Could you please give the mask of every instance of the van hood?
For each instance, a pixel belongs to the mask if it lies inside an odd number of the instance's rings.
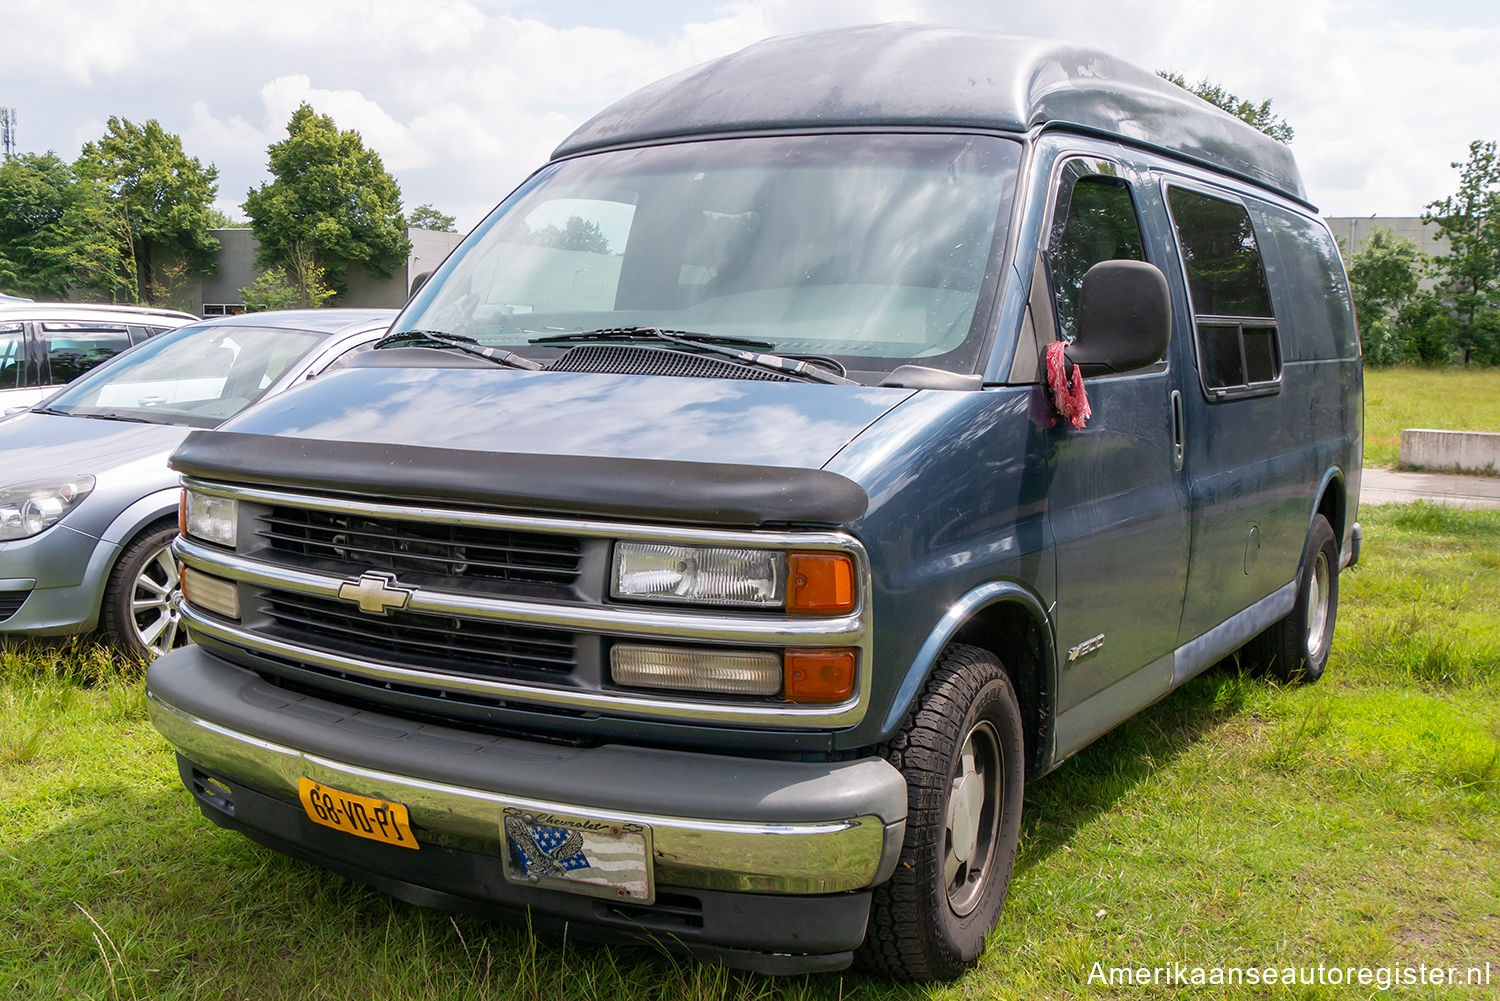
[[[801,383],[452,367],[392,368],[351,367],[265,401],[222,426],[221,431],[354,443],[544,456],[658,460],[819,469],[872,422],[912,395],[913,390]]]

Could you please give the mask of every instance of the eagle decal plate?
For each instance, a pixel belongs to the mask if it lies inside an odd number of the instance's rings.
[[[507,807],[501,825],[506,848],[504,873],[509,881],[611,899],[626,900],[648,904],[654,901],[651,861],[651,829],[646,825],[571,817]]]

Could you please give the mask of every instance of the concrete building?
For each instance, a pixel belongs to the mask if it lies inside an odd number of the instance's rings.
[[[407,228],[406,234],[412,246],[409,256],[387,279],[370,278],[360,266],[352,266],[344,277],[345,292],[329,300],[327,305],[346,307],[400,307],[407,301],[413,280],[435,269],[462,238],[463,234]],[[240,289],[251,284],[262,273],[253,266],[258,244],[249,228],[229,228],[209,231],[220,243],[216,274],[191,278],[176,298],[193,303],[182,307],[205,316],[244,312]]]
[[[1378,227],[1390,230],[1397,235],[1413,240],[1424,253],[1430,256],[1444,256],[1449,250],[1447,240],[1437,235],[1437,228],[1432,225],[1424,225],[1420,217],[1390,217],[1371,216],[1367,217],[1326,217],[1325,221],[1339,242],[1346,257],[1362,249],[1374,229]]]

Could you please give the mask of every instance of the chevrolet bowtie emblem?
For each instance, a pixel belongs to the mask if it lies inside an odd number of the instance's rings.
[[[393,574],[372,571],[364,573],[359,579],[341,583],[337,593],[340,599],[357,603],[361,612],[384,616],[392,609],[405,609],[415,589],[399,587]]]

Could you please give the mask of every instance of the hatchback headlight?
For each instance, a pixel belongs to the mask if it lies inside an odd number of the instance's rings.
[[[37,535],[54,525],[70,512],[95,486],[94,476],[83,475],[62,479],[34,481],[0,488],[0,541],[12,541]]]

